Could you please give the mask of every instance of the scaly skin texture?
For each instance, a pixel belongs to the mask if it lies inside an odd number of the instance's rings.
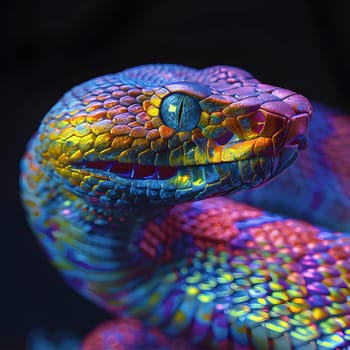
[[[350,161],[348,145],[349,139],[350,116],[345,114],[341,111],[320,104],[314,103],[314,117],[310,127],[308,149],[301,153],[300,157],[294,166],[288,169],[285,174],[267,185],[255,190],[242,192],[232,197],[274,212],[283,213],[309,221],[316,224],[326,226],[334,230],[350,232]],[[275,195],[267,195],[272,192]]]
[[[22,196],[30,224],[51,261],[58,269],[68,284],[81,294],[118,316],[121,320],[99,327],[83,344],[86,349],[109,348],[155,348],[155,342],[172,350],[182,344],[185,348],[252,349],[341,349],[350,344],[349,266],[350,242],[348,236],[254,208],[217,195],[249,189],[268,182],[291,165],[305,146],[311,113],[310,104],[305,98],[290,91],[261,83],[248,73],[237,68],[220,66],[199,70],[173,65],[151,65],[138,67],[89,81],[68,92],[46,115],[21,162],[21,180]],[[131,330],[120,336],[129,321]],[[155,338],[147,337],[148,326]],[[146,336],[132,337],[134,331]],[[174,338],[181,338],[174,346]]]

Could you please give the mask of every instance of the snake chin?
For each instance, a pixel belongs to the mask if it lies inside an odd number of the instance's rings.
[[[295,162],[298,157],[300,153],[300,147],[299,143],[292,143],[287,145],[282,149],[282,150],[279,157],[278,158],[278,165],[274,169],[272,178],[276,177],[276,176],[281,174],[285,171]]]

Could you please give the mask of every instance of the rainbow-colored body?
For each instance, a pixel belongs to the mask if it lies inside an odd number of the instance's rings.
[[[152,65],[135,68],[87,82],[67,93],[47,114],[22,161],[22,197],[28,213],[29,222],[53,264],[59,269],[67,283],[80,293],[124,320],[136,317],[141,327],[157,327],[160,332],[159,342],[164,345],[168,339],[180,338],[178,345],[168,344],[169,348],[266,349],[338,349],[350,346],[350,260],[350,237],[235,202],[228,198],[211,196],[252,188],[268,181],[285,170],[305,146],[311,111],[308,100],[292,92],[261,83],[248,73],[233,67],[212,67],[201,71],[174,65]],[[87,339],[84,345],[86,349],[123,347],[117,335],[119,324],[113,328],[110,324]],[[139,337],[131,346],[144,348],[145,344]],[[322,129],[326,118],[316,121]],[[118,339],[112,345],[113,331]],[[344,228],[349,224],[345,215]]]

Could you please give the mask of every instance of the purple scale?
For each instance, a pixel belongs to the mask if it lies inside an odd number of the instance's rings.
[[[78,291],[81,291],[85,289],[85,285],[84,280],[83,282],[80,278],[69,276],[64,276],[64,279],[67,283],[69,285],[73,288]]]
[[[339,277],[337,278],[333,278],[332,281],[332,287],[335,288],[349,288],[348,284],[342,279],[344,278]]]
[[[232,239],[231,238],[230,244],[232,248],[247,248],[247,243],[252,242],[254,242],[255,243],[252,236],[249,234],[243,231],[242,233]],[[256,246],[257,248],[257,243]]]
[[[307,285],[306,287],[309,293],[313,295],[314,294],[318,294],[329,295],[329,291],[327,287],[322,284],[323,283],[317,282],[316,281]]]
[[[340,272],[335,264],[335,266],[330,265],[332,266],[327,265],[329,266],[320,266],[320,268],[318,270],[326,277],[330,276],[334,277],[338,277],[340,276]]]
[[[324,264],[332,265],[336,263],[336,259],[334,257],[327,253],[320,253],[316,255],[318,259],[318,257],[320,257],[319,261],[319,265]]]
[[[211,325],[212,326],[212,330],[215,338],[219,341],[226,339],[228,335],[228,331],[229,327],[227,316],[221,311],[216,311]]]
[[[301,266],[307,269],[308,268],[315,268],[319,267],[320,263],[320,262],[313,257],[311,256],[304,256],[300,262]]]
[[[247,87],[242,87],[235,90],[235,94],[237,98],[242,99],[250,97],[255,97],[259,95],[260,93],[261,92],[256,92],[256,90],[254,86],[251,86]]]
[[[174,314],[181,304],[184,298],[183,292],[175,290],[171,292],[167,298],[165,298],[162,307],[162,311],[164,319],[168,319],[170,321]]]
[[[204,340],[208,335],[213,316],[215,305],[214,303],[203,303],[198,309],[195,316],[195,322],[194,322],[192,330],[194,335],[194,343],[198,343]]]
[[[310,296],[309,296],[307,300],[310,306],[310,310],[311,309],[315,307],[319,307],[328,306],[332,304],[332,302],[327,299],[326,296],[319,294],[314,294]]]
[[[272,90],[272,94],[280,98],[280,99],[284,99],[291,96],[295,94],[295,93],[287,89],[279,88]]]
[[[321,273],[316,270],[312,269],[305,270],[302,274],[304,278],[306,283],[309,283],[314,281],[321,282],[324,278],[324,277]]]
[[[284,290],[288,291],[289,287],[290,289],[290,284],[288,282],[285,277],[281,277],[283,278],[278,278],[276,282],[278,284],[283,287]]]
[[[337,261],[336,265],[340,267],[338,268],[342,271],[350,271],[350,260],[346,259],[348,260],[341,260]]]
[[[318,244],[314,244],[312,243],[311,247],[310,245],[311,250],[315,253],[327,252],[329,250],[329,246],[327,242],[321,242]]]

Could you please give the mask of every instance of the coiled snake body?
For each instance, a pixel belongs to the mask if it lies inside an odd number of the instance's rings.
[[[86,349],[178,348],[195,349],[341,349],[350,345],[350,239],[347,235],[298,220],[267,212],[233,200],[227,195],[264,184],[285,171],[306,146],[312,107],[305,98],[288,90],[261,83],[244,70],[226,66],[215,66],[200,70],[174,65],[147,65],[91,80],[72,89],[48,112],[30,143],[21,163],[21,193],[30,224],[49,258],[70,286],[103,308],[118,316],[118,320],[101,326],[83,342]],[[331,149],[342,153],[341,159],[322,163],[325,139],[345,121],[344,116],[317,106],[315,116],[317,136],[312,148],[313,156],[303,151],[305,157],[294,167],[299,173],[283,174],[275,183],[239,197],[258,204],[263,202],[272,207],[335,229],[350,230],[349,207],[349,176],[339,139],[347,135],[339,130]],[[331,189],[322,187],[326,176]],[[316,182],[301,190],[302,183]]]

